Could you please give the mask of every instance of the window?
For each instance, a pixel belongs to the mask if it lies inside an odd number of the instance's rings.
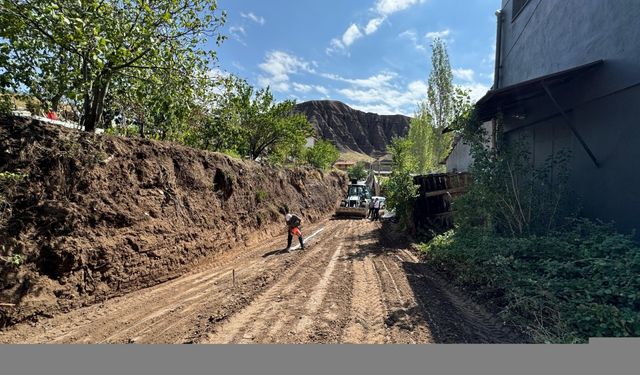
[[[512,0],[512,22],[516,19],[521,12],[529,1],[530,0]]]

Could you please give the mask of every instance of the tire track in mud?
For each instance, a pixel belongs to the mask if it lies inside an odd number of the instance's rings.
[[[423,311],[428,312],[427,318],[437,338],[437,342],[448,343],[513,343],[526,342],[525,338],[509,329],[496,317],[471,300],[462,296],[459,292],[445,285],[444,281],[423,265],[412,264],[407,269],[408,277],[413,278],[419,287],[415,295],[423,307]],[[439,301],[435,305],[433,301]]]
[[[34,327],[22,324],[0,334],[0,342],[92,342],[183,342],[195,325],[198,314],[207,315],[203,308],[208,307],[206,302],[215,303],[221,301],[229,302],[229,296],[231,288],[231,273],[233,269],[239,270],[236,274],[238,284],[242,283],[256,285],[255,278],[260,279],[263,270],[271,268],[287,268],[294,264],[299,255],[294,253],[287,257],[272,257],[265,259],[261,257],[267,249],[283,242],[282,238],[275,238],[266,243],[243,251],[230,252],[211,259],[196,266],[197,271],[150,288],[144,289],[91,306],[73,311],[39,323]],[[312,226],[312,228],[327,226],[331,229],[331,223],[326,221]],[[251,298],[251,290],[240,298],[247,301]],[[262,280],[256,283],[266,285]]]
[[[349,343],[384,343],[388,340],[383,318],[385,309],[380,282],[370,255],[370,247],[376,243],[372,240],[362,241],[363,235],[367,231],[361,231],[357,234],[358,238],[357,248],[353,245],[350,253],[353,278],[352,290],[353,294],[350,309],[350,320],[342,335],[342,342]],[[369,230],[373,227],[371,223],[366,223]]]
[[[332,232],[330,237],[325,239],[326,243],[318,244],[305,251],[301,260],[296,266],[289,269],[277,282],[256,298],[254,302],[238,313],[206,336],[202,342],[215,343],[222,343],[235,342],[243,343],[252,342],[267,342],[290,341],[295,333],[292,329],[298,322],[294,324],[294,320],[301,320],[305,315],[305,300],[314,299],[318,305],[324,297],[325,290],[337,261],[337,256],[341,250],[341,238],[345,230],[339,229]]]
[[[515,343],[526,342],[526,339],[519,334],[510,330],[496,317],[452,287],[447,285],[427,264],[423,263],[408,249],[401,249],[396,256],[402,261],[397,270],[402,273],[411,285],[413,300],[417,303],[423,320],[430,330],[433,341],[437,343]]]
[[[211,281],[205,288],[196,287],[182,293],[186,296],[192,295],[194,290],[199,293],[190,297],[186,297],[182,302],[194,301],[183,309],[179,310],[180,314],[173,319],[163,319],[156,323],[151,325],[138,333],[138,337],[133,339],[137,342],[146,342],[147,336],[156,340],[161,339],[166,333],[184,325],[187,332],[192,326],[192,321],[198,313],[205,311],[202,307],[204,300],[213,300],[218,301],[224,298],[224,294],[228,294],[228,290],[210,290]],[[236,273],[239,282],[245,281],[249,282],[260,277],[259,275],[264,273],[265,267],[254,261],[248,266]],[[217,275],[223,275],[215,278],[216,282],[225,276],[228,280],[234,267],[229,267],[217,273]],[[323,226],[308,237],[308,241],[324,230]],[[173,340],[175,342],[184,342],[187,337],[183,336]],[[218,283],[214,282],[215,286]],[[205,279],[210,279],[211,277]]]
[[[30,325],[21,324],[0,333],[0,342],[28,342],[185,343],[464,343],[523,342],[522,338],[505,328],[501,321],[450,286],[404,246],[385,245],[380,241],[381,223],[364,220],[325,221],[310,227],[309,232],[321,229],[307,250],[288,253],[268,250],[284,245],[285,237],[281,236],[251,247],[220,254],[195,266],[190,273],[150,288],[138,291]],[[231,276],[235,270],[235,289]]]

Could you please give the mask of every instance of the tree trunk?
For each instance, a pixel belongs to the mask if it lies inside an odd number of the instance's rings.
[[[58,112],[58,109],[60,101],[62,97],[62,94],[56,94],[51,100],[51,108],[54,112]]]
[[[83,57],[83,64],[82,68],[83,80],[84,87],[83,88],[83,103],[82,112],[78,120],[82,128],[85,126],[87,114],[90,112],[91,106],[91,98],[92,84],[89,79],[88,58],[85,54]]]
[[[100,124],[102,120],[102,116],[104,108],[104,101],[109,87],[111,76],[109,75],[101,75],[92,84],[93,87],[91,91],[92,95],[90,99],[91,104],[88,113],[85,113],[84,126],[85,131],[90,132],[94,132],[98,124]],[[85,110],[86,108],[86,97],[85,99]]]

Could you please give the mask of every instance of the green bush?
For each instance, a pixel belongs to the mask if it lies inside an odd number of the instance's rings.
[[[585,342],[590,337],[615,337],[640,336],[640,247],[630,236],[616,233],[612,226],[576,218],[567,229],[539,236],[517,237],[506,237],[478,229],[452,230],[437,237],[421,247],[430,263],[450,276],[479,300],[500,310],[503,317],[521,327],[537,342]]]
[[[472,115],[463,134],[465,141],[470,144],[473,162],[469,170],[474,179],[468,193],[454,201],[456,225],[463,228],[481,226],[488,230],[507,236],[525,236],[535,234],[545,234],[562,226],[566,217],[576,216],[575,208],[577,205],[567,190],[570,171],[568,167],[571,154],[568,150],[558,150],[541,165],[534,166],[530,152],[530,146],[525,139],[506,141],[501,138],[501,123],[499,119],[495,147],[487,147],[487,136]]]
[[[330,168],[338,159],[340,155],[339,151],[335,145],[328,141],[318,140],[313,147],[306,150],[305,157],[307,162],[311,165],[317,168],[324,169]]]

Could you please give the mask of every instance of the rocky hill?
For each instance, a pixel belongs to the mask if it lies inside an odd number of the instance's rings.
[[[377,156],[386,153],[387,146],[394,136],[403,136],[407,134],[409,127],[410,117],[399,115],[380,115],[373,113],[368,113],[356,110],[339,101],[320,100],[305,102],[298,104],[297,109],[306,115],[310,122],[317,131],[320,137],[334,142],[343,153],[351,151],[372,156]]]

